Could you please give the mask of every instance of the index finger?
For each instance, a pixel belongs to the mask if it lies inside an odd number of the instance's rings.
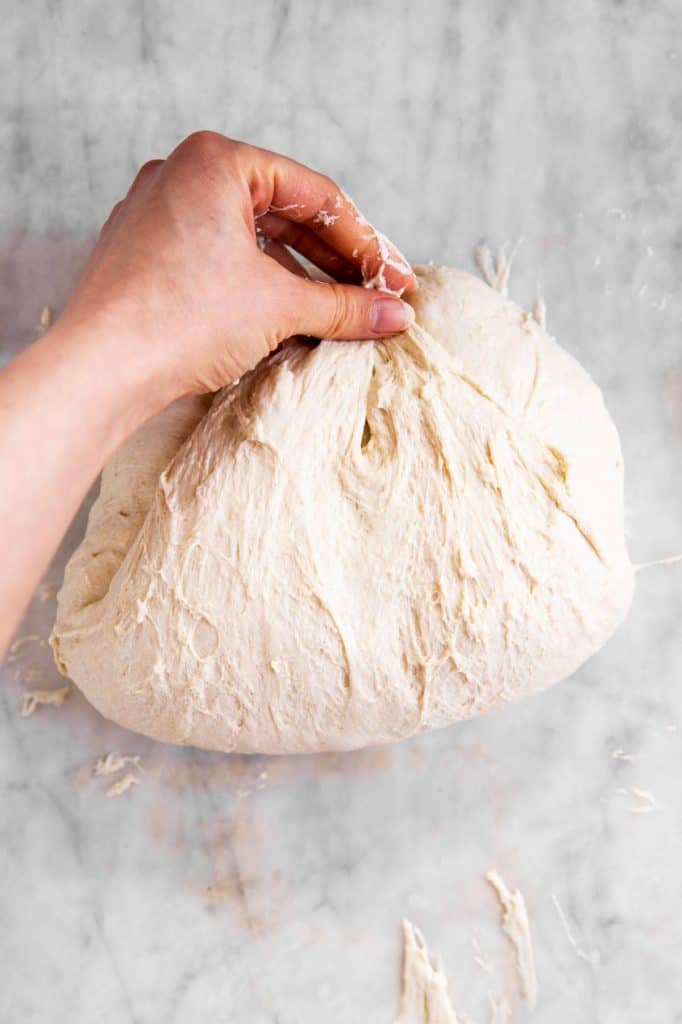
[[[358,268],[365,286],[400,294],[415,287],[416,280],[409,263],[393,243],[367,221],[347,194],[330,178],[286,157],[250,146],[240,146],[244,160],[244,170],[248,181],[256,217],[268,212],[293,222],[306,225],[347,261]]]

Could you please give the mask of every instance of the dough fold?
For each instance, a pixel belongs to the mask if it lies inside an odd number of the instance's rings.
[[[84,540],[67,565],[52,642],[58,665],[105,717],[157,739],[215,750],[277,753],[346,749],[393,741],[480,714],[567,677],[610,637],[627,612],[634,582],[623,529],[623,464],[618,437],[596,385],[526,312],[469,274],[448,268],[419,267],[415,326],[386,342],[322,342],[315,348],[293,341],[235,384],[211,398],[184,398],[146,424],[107,462]]]

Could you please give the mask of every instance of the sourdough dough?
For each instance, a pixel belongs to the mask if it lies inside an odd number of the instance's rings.
[[[406,334],[383,342],[290,344],[234,385],[211,398],[185,398],[146,424],[108,461],[85,538],[66,569],[52,641],[58,665],[104,715],[131,729],[165,741],[227,751],[295,752],[350,748],[391,741],[465,719],[544,688],[569,674],[605,642],[626,614],[634,584],[623,529],[623,465],[618,437],[596,385],[527,313],[479,280],[461,271],[423,266],[412,298],[417,322]]]

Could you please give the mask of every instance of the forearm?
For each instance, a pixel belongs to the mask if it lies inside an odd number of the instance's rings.
[[[108,455],[162,403],[161,397],[156,398],[153,377],[140,362],[133,339],[118,338],[98,327],[71,328],[58,325],[0,372],[0,542],[2,546],[0,581],[0,656],[4,651],[34,588],[83,497]]]

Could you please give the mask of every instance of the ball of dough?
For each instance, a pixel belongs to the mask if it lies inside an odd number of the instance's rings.
[[[393,741],[479,714],[565,678],[606,641],[626,614],[634,584],[623,529],[623,465],[618,437],[598,389],[581,367],[523,310],[474,277],[454,269],[422,267],[413,297],[417,323],[403,335],[381,342],[292,343],[215,397],[183,399],[147,423],[108,461],[84,540],[67,567],[52,641],[57,662],[105,717],[156,739],[216,750],[277,753],[345,749]]]

